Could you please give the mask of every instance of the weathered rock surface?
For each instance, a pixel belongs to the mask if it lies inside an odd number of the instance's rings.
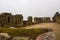
[[[14,37],[10,40],[33,40],[28,37],[21,37],[18,36]]]
[[[46,33],[45,33],[41,35],[40,35],[35,39],[38,40],[55,40],[55,33],[53,32],[48,32]]]
[[[0,40],[9,40],[11,36],[8,35],[8,33],[0,33]]]

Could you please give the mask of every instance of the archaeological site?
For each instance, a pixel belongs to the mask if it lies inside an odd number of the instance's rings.
[[[59,33],[59,31],[58,32],[56,30],[60,30],[58,27],[60,26],[60,13],[58,12],[55,13],[55,15],[52,17],[52,21],[50,17],[34,17],[34,18],[32,16],[28,16],[27,20],[23,20],[23,15],[21,14],[12,15],[12,13],[7,13],[7,12],[3,13],[0,14],[0,40],[55,40],[56,39],[56,40],[59,40],[60,38],[58,36],[60,35],[58,33]],[[13,28],[11,28],[12,26]],[[34,21],[33,20],[34,19]],[[56,35],[56,36],[55,35]],[[58,35],[58,36],[57,35]],[[57,37],[57,38],[56,38]]]
[[[31,15],[30,17],[29,15],[28,20],[23,20],[23,15],[19,14],[13,15],[10,13],[1,13],[0,16],[0,27],[20,27],[27,26],[40,23],[41,23],[54,22],[60,23],[60,16],[59,12],[55,12],[57,13],[52,17],[52,21],[50,18],[51,17],[34,17],[34,22],[32,21],[33,19]]]

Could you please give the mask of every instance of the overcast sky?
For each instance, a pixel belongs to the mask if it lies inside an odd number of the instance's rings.
[[[0,0],[0,13],[5,12],[11,12],[13,14],[21,14],[25,17],[23,18],[27,18],[27,16],[29,16],[36,17],[34,16],[41,17],[47,17],[45,16],[52,17],[55,13],[56,11],[60,12],[60,0]]]

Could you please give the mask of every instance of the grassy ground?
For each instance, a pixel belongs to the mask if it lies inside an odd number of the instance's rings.
[[[28,36],[34,38],[34,39],[39,35],[43,33],[48,32],[44,30],[39,28],[40,29],[23,29],[17,28],[17,29],[5,28],[0,28],[0,33],[10,33],[8,34],[14,37],[15,36]]]
[[[56,36],[56,40],[60,40],[60,24],[56,23],[41,23],[39,24],[33,25],[21,28],[15,29],[11,28],[13,29],[9,28],[5,28],[1,29],[0,27],[0,32],[7,32],[14,36],[17,35],[23,35],[21,36],[25,35],[29,35],[33,36],[41,34],[45,32],[46,31],[44,31],[38,28],[46,28],[53,29],[53,31],[54,31]],[[33,33],[33,31],[34,31],[34,32]]]

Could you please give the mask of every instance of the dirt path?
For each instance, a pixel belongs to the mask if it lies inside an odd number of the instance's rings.
[[[42,23],[38,24],[30,26],[24,27],[24,28],[28,29],[32,28],[36,29],[37,28],[50,28],[54,30],[56,36],[56,40],[60,40],[60,24],[56,23]]]

